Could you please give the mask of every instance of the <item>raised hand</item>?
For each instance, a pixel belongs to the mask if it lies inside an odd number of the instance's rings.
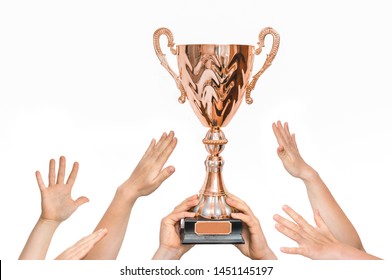
[[[338,246],[338,241],[329,230],[319,214],[318,209],[314,213],[314,217],[317,227],[312,226],[301,216],[291,208],[286,205],[282,208],[293,220],[293,222],[277,214],[273,216],[276,223],[276,229],[283,234],[298,243],[299,247],[282,247],[280,251],[290,254],[299,254],[312,259],[334,259],[334,247]]]
[[[299,178],[304,182],[310,203],[314,212],[318,210],[323,213],[323,218],[326,224],[335,237],[341,242],[357,248],[363,250],[363,247],[359,236],[351,222],[335,199],[327,186],[316,171],[302,159],[297,146],[295,135],[290,133],[288,124],[286,122],[283,127],[279,120],[276,124],[274,123],[272,127],[278,142],[279,146],[277,150],[278,155],[288,173],[295,177]]]
[[[124,183],[122,187],[128,189],[133,192],[136,197],[145,196],[150,194],[156,190],[163,182],[175,172],[175,168],[173,166],[163,167],[172,153],[176,146],[177,140],[174,136],[174,132],[171,131],[169,134],[163,133],[157,144],[155,139],[152,140],[148,148],[131,175]]]
[[[74,163],[72,170],[66,182],[64,182],[65,176],[66,159],[62,156],[60,159],[59,167],[56,179],[56,170],[55,161],[51,158],[49,165],[49,178],[48,187],[46,187],[41,175],[39,171],[36,172],[36,177],[41,194],[41,214],[26,243],[20,255],[19,259],[31,259],[29,260],[45,259],[51,240],[58,226],[70,216],[81,205],[89,201],[87,198],[82,196],[75,200],[72,199],[71,192],[77,176],[79,166],[77,162]]]
[[[36,178],[41,194],[41,206],[42,212],[40,218],[47,221],[51,221],[60,223],[67,219],[79,206],[89,201],[86,197],[82,196],[75,200],[72,199],[71,192],[77,176],[79,165],[76,161],[73,165],[72,170],[66,182],[65,181],[66,158],[61,156],[58,171],[56,179],[56,164],[54,159],[51,159],[49,165],[49,174],[48,187],[46,187],[41,175],[39,171],[36,172]]]
[[[87,254],[95,245],[97,243],[103,238],[105,237],[107,233],[107,229],[101,229],[94,232],[83,238],[75,244],[66,250],[57,257],[54,259],[59,260],[80,260],[86,256]]]
[[[307,222],[304,218],[287,205],[282,208],[293,220],[293,221],[288,220],[278,214],[274,215],[274,220],[277,222],[276,229],[283,234],[298,243],[299,247],[282,247],[281,252],[289,254],[298,254],[313,259],[325,260],[342,259],[378,259],[378,258],[354,247],[338,241],[329,229],[320,215],[318,210],[314,210],[314,219],[317,227],[314,227]]]
[[[98,224],[96,230],[102,228],[107,228],[109,232],[105,238],[88,253],[85,259],[116,259],[124,239],[132,209],[135,203],[139,197],[148,195],[155,191],[163,182],[173,174],[175,170],[173,166],[163,167],[175,148],[178,140],[174,137],[174,132],[163,133],[158,143],[153,139],[150,144],[145,153],[130,176],[122,185],[118,187],[113,199],[107,210]]]
[[[278,143],[277,153],[283,164],[288,173],[295,177],[303,179],[312,168],[304,161],[299,152],[296,141],[295,134],[290,134],[288,123],[285,123],[283,127],[279,120],[277,123],[273,123],[272,127]]]

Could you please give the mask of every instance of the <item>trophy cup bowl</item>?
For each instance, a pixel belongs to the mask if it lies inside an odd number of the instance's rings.
[[[219,44],[188,44],[175,46],[174,39],[171,31],[166,28],[160,28],[155,31],[153,37],[154,49],[162,65],[174,79],[181,94],[178,100],[183,104],[187,98],[196,116],[204,126],[209,128],[203,142],[209,154],[205,160],[206,174],[204,183],[199,193],[199,203],[193,210],[197,215],[192,219],[185,219],[182,224],[181,231],[182,244],[237,244],[244,243],[241,232],[242,228],[241,220],[231,219],[231,213],[239,211],[231,207],[226,203],[227,191],[222,176],[224,161],[220,154],[224,149],[228,141],[221,128],[227,126],[240,106],[245,94],[246,103],[251,104],[253,101],[250,95],[255,86],[258,79],[271,64],[277,53],[280,41],[279,34],[271,26],[261,30],[259,36],[258,49],[251,45]],[[272,35],[273,41],[270,53],[266,55],[266,59],[261,69],[251,78],[254,56],[260,54],[264,45],[264,40],[267,35]],[[171,53],[177,56],[179,75],[171,69],[166,59],[166,55],[161,50],[160,39],[161,35],[166,35]]]

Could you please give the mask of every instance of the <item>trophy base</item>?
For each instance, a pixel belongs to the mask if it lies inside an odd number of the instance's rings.
[[[244,244],[245,242],[242,236],[242,221],[237,219],[231,219],[213,220],[201,218],[196,219],[194,218],[185,218],[183,220],[180,233],[181,237],[182,244]]]

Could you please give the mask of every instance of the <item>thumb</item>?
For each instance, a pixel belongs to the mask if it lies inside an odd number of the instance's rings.
[[[279,146],[277,149],[277,153],[279,157],[282,157],[284,155],[285,151],[284,146],[280,145]]]
[[[156,179],[158,186],[161,184],[175,172],[175,168],[173,166],[169,166],[165,168],[159,173],[159,174]]]
[[[85,203],[89,202],[89,199],[87,197],[83,196],[81,197],[78,198],[78,200],[77,198],[75,202],[77,206],[78,207]]]
[[[317,209],[315,209],[314,214],[314,219],[317,226],[317,227],[321,228],[326,227],[326,225],[320,214],[319,210]]]

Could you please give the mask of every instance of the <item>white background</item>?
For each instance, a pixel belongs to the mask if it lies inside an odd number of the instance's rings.
[[[91,200],[60,226],[54,237],[48,255],[49,260],[85,235],[92,231],[110,202],[117,187],[130,175],[152,138],[159,138],[162,132],[174,130],[179,141],[176,149],[168,163],[176,167],[176,173],[153,194],[138,201],[133,210],[127,234],[118,259],[126,262],[149,260],[158,246],[160,220],[185,198],[199,191],[204,179],[204,160],[207,154],[201,142],[207,130],[200,123],[187,103],[182,105],[177,102],[179,93],[172,78],[160,64],[153,50],[152,35],[157,28],[164,26],[172,30],[176,44],[197,43],[236,43],[256,45],[258,34],[263,27],[271,26],[281,34],[281,46],[273,64],[260,79],[253,93],[254,103],[250,106],[244,102],[234,118],[224,131],[229,141],[223,154],[225,161],[224,177],[228,190],[248,203],[260,220],[266,237],[279,259],[300,261],[303,257],[280,254],[279,247],[295,244],[274,229],[273,213],[282,213],[281,206],[287,203],[313,223],[312,215],[303,183],[287,174],[276,154],[277,144],[270,125],[277,120],[287,121],[295,134],[304,159],[317,170],[357,229],[368,252],[386,259],[391,259],[390,190],[391,184],[392,132],[390,123],[392,119],[390,66],[392,62],[390,28],[392,21],[386,1],[243,1],[85,1],[2,1],[0,5],[0,203],[1,210],[0,259],[16,260],[40,213],[40,198],[34,172],[39,169],[46,178],[49,159],[66,155],[69,168],[74,160],[81,164],[73,196],[85,195]],[[233,246],[197,246],[184,256],[183,260],[210,262],[220,259],[241,263],[247,259]],[[255,57],[254,73],[261,67],[263,57]],[[177,69],[173,58],[168,49],[164,48],[173,69]]]

